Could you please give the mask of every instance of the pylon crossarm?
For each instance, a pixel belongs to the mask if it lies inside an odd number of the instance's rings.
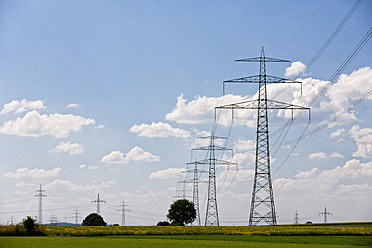
[[[214,107],[217,109],[262,109],[262,107],[259,100],[247,100],[249,101],[244,101],[242,102]],[[306,110],[310,110],[310,108],[292,104],[282,102],[278,101],[272,100],[267,99],[267,109],[285,109]]]
[[[191,149],[194,151],[201,150],[210,150],[211,148],[210,146],[206,146],[204,147],[200,147]],[[231,151],[234,149],[231,149],[219,146],[214,145],[214,149],[217,150],[226,150]]]
[[[262,56],[260,57],[254,57],[250,58],[240,59],[234,60],[237,62],[290,62],[292,61],[280,59],[267,57],[262,57]]]

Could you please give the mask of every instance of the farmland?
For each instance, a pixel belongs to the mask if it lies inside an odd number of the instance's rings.
[[[165,236],[159,235],[155,236],[151,235],[134,235],[130,236],[116,236],[94,237],[0,237],[0,247],[15,248],[20,248],[25,247],[32,248],[55,247],[121,247],[125,248],[160,247],[214,247],[218,248],[229,247],[260,247],[265,248],[280,247],[305,247],[314,248],[318,247],[333,248],[368,247],[372,247],[372,237],[368,236],[257,236],[235,235],[169,235]]]
[[[42,226],[39,230],[38,235],[46,235],[41,237],[31,236],[17,236],[15,227],[4,226],[0,227],[0,247],[114,247],[217,247],[329,247],[372,247],[372,223],[346,223],[348,224],[328,225],[290,225],[268,226],[229,226],[211,227],[187,226],[183,227],[177,226],[158,227],[154,226],[129,226],[121,227],[117,226],[97,227],[75,226]],[[24,235],[24,233],[18,233],[18,235]]]

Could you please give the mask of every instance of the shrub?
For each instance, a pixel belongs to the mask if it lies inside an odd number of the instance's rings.
[[[171,224],[167,221],[159,221],[157,224],[157,226],[168,226]]]

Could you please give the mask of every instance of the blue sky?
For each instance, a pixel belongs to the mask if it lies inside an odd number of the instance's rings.
[[[96,210],[90,203],[98,194],[108,203],[100,208],[107,223],[122,223],[116,206],[124,200],[131,208],[126,221],[128,225],[152,225],[165,218],[166,213],[175,196],[180,171],[190,159],[190,149],[201,144],[197,136],[208,134],[213,129],[213,109],[218,105],[254,98],[258,86],[228,86],[228,96],[222,97],[222,82],[227,79],[258,74],[258,65],[234,63],[235,59],[258,56],[263,45],[267,56],[291,60],[298,63],[267,64],[267,74],[294,79],[296,73],[285,72],[290,67],[294,72],[314,56],[353,5],[354,1],[84,1],[16,1],[0,1],[0,183],[0,224],[6,224],[13,215],[17,221],[37,213],[37,201],[33,196],[41,183],[49,196],[44,200],[44,223],[53,213],[61,220],[78,208],[84,216]],[[287,142],[299,136],[308,123],[304,116],[295,121],[279,150],[275,145],[278,136],[271,137],[273,170],[274,194],[280,223],[291,223],[297,209],[301,221],[322,222],[322,217],[317,215],[326,207],[332,214],[330,221],[371,221],[370,204],[372,168],[371,96],[357,107],[324,130],[301,141],[291,153],[294,143]],[[228,172],[222,167],[218,169],[218,201],[221,225],[247,225],[250,203],[255,132],[255,111],[240,111],[236,117],[227,146],[235,150],[233,161],[239,164],[238,172],[233,168]],[[272,85],[268,88],[270,98],[305,105],[326,83],[371,27],[370,1],[364,1],[322,56],[298,80],[303,82],[303,95],[299,95],[299,87]],[[310,132],[348,106],[371,87],[371,43],[367,43],[362,50],[312,107],[312,122],[308,128]],[[217,135],[226,136],[232,121],[230,115],[224,112],[217,125]],[[273,134],[289,117],[272,111],[269,124]],[[202,220],[205,214],[205,186],[201,185],[200,194]],[[289,153],[292,154],[284,165],[279,167]],[[193,154],[202,157],[206,154]]]

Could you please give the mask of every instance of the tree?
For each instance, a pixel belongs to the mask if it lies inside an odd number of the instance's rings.
[[[33,219],[29,216],[28,215],[26,219],[23,219],[23,224],[24,228],[28,231],[26,232],[30,232],[34,231],[35,227],[35,220]]]
[[[194,203],[186,199],[181,199],[174,202],[170,205],[170,210],[169,208],[167,216],[174,226],[178,224],[183,225],[191,223],[195,220],[196,216],[196,211],[194,205]]]
[[[83,226],[106,226],[107,224],[104,220],[101,215],[99,215],[96,213],[91,213],[83,220],[82,225]]]
[[[167,221],[159,221],[157,224],[157,226],[168,226],[171,224]]]

